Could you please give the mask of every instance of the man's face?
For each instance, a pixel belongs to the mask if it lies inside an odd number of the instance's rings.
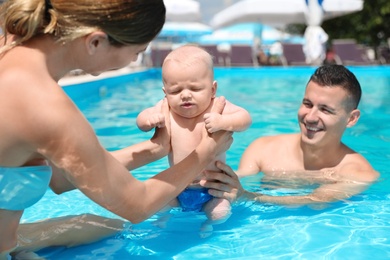
[[[352,111],[347,111],[348,105],[348,96],[346,91],[340,87],[335,87],[321,86],[311,81],[307,85],[302,103],[298,111],[298,116],[302,137],[302,141],[309,144],[324,145],[331,143],[339,143],[345,130],[352,118]]]

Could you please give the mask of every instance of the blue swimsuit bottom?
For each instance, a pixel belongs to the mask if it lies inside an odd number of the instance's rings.
[[[183,192],[179,194],[177,198],[184,212],[185,211],[197,211],[197,212],[201,210],[203,205],[211,199],[214,198],[208,193],[208,189],[204,188],[188,188],[183,191]]]
[[[0,209],[11,210],[23,210],[26,208],[31,206],[41,199],[47,190],[49,185],[52,173],[51,167],[46,165],[41,165],[37,166],[15,167],[0,167]]]

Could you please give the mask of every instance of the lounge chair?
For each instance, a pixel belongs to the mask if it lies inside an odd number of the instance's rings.
[[[378,59],[381,64],[390,64],[390,48],[388,46],[382,45],[377,48],[377,55]]]
[[[286,43],[282,43],[283,53],[281,57],[281,61],[284,66],[303,65],[307,65],[305,55],[303,51],[303,45],[301,44]]]
[[[232,45],[231,48],[230,61],[230,65],[233,66],[253,66],[255,65],[254,60],[255,62],[255,59],[253,51],[252,46],[248,45]]]
[[[151,58],[152,66],[155,67],[161,67],[164,60],[167,55],[171,52],[171,48],[152,48],[151,51]]]
[[[335,54],[336,63],[344,65],[361,65],[372,64],[368,59],[365,54],[363,48],[359,48],[359,46],[354,39],[339,39],[337,40],[333,40],[332,43],[332,48]]]
[[[226,54],[218,50],[218,46],[215,44],[203,44],[199,46],[201,47],[207,51],[213,58],[214,64],[216,66],[226,66]]]

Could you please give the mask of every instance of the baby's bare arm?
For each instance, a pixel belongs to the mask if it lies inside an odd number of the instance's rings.
[[[243,108],[233,104],[226,100],[225,101],[225,105],[222,114],[211,111],[211,112],[204,115],[205,126],[209,133],[212,133],[220,130],[224,130],[234,132],[238,132],[246,130],[251,125],[252,121],[251,117],[248,111]],[[218,103],[218,100],[214,101]]]
[[[161,128],[165,126],[165,118],[162,112],[161,113],[162,100],[155,105],[156,106],[150,107],[142,111],[137,117],[136,122],[139,129],[146,132],[156,127]]]

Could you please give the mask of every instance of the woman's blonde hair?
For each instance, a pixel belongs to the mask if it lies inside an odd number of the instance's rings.
[[[119,46],[130,44],[144,44],[150,42],[160,31],[165,21],[165,8],[163,0],[8,0],[3,3],[0,9],[0,15],[1,27],[3,28],[5,40],[8,33],[14,36],[12,43],[0,48],[1,53],[38,35],[47,34],[53,35],[59,42],[68,42],[98,30],[105,32],[108,36],[111,44]]]

